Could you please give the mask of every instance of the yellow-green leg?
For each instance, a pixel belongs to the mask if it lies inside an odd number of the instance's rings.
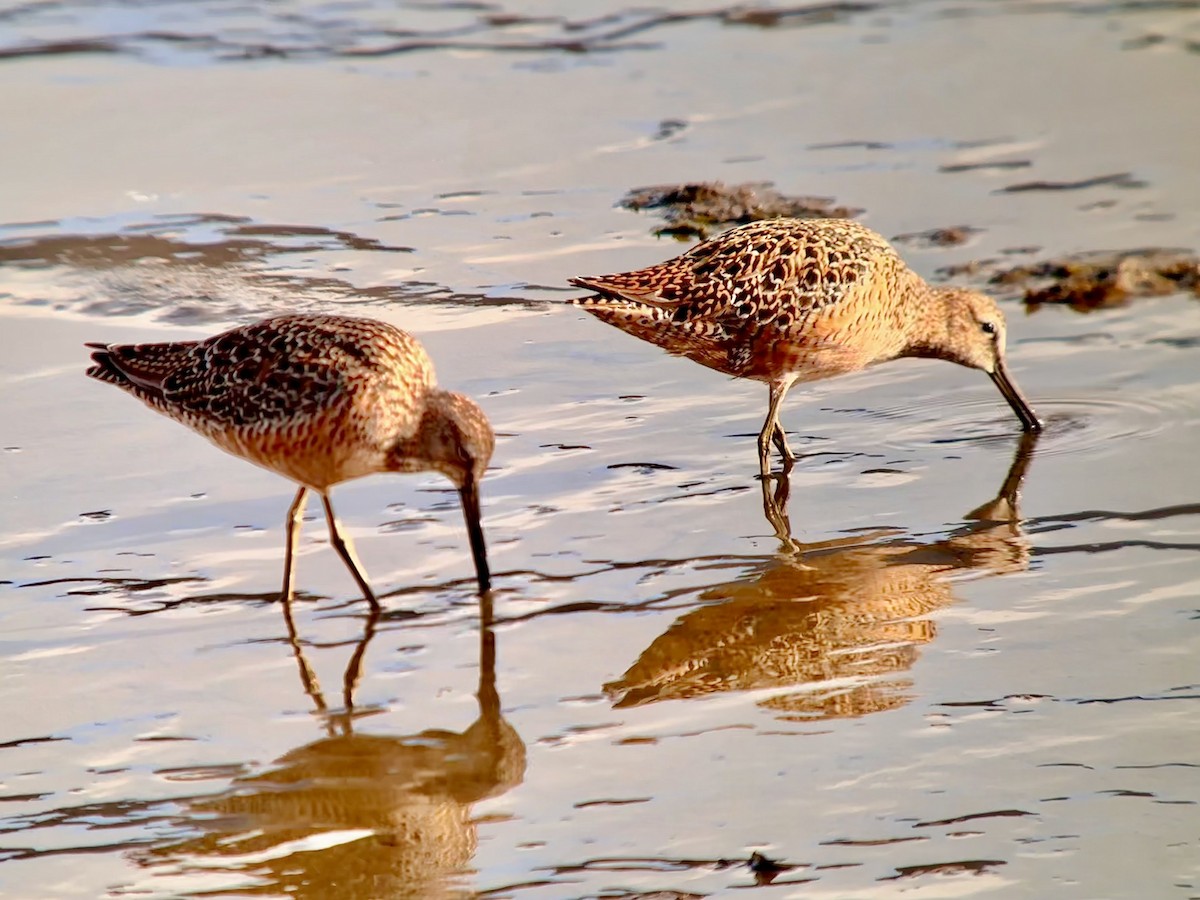
[[[758,445],[760,460],[760,471],[763,477],[770,475],[770,450],[772,443],[779,449],[785,464],[785,468],[789,468],[796,458],[787,444],[785,434],[779,422],[779,413],[782,403],[795,379],[793,376],[783,380],[771,382],[769,386],[769,405],[768,414],[758,438]]]
[[[329,529],[331,543],[350,571],[364,596],[373,607],[378,608],[379,604],[363,572],[349,540],[343,536],[331,503],[330,497],[326,492],[322,492],[321,496]]]
[[[285,525],[285,556],[283,582],[281,592],[281,599],[284,604],[290,603],[294,590],[294,574],[295,552],[297,547],[303,513],[307,502],[308,488],[300,487],[289,509]]]

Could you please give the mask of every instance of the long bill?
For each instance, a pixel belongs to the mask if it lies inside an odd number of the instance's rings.
[[[999,359],[990,376],[1021,422],[1023,429],[1027,432],[1036,433],[1042,431],[1043,425],[1032,408],[1009,376],[1004,361]]]
[[[485,593],[491,588],[491,578],[487,558],[485,541],[481,523],[481,514],[477,486],[473,478],[469,476],[459,491],[479,586],[480,593]]]

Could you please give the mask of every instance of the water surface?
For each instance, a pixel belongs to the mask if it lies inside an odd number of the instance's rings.
[[[1048,306],[1029,316],[1008,296],[1011,369],[1050,427],[1030,443],[985,377],[941,363],[905,362],[792,392],[782,419],[801,458],[787,486],[759,484],[754,449],[767,392],[665,355],[560,304],[569,276],[645,266],[686,246],[652,236],[661,220],[615,206],[630,188],[683,180],[772,181],[784,192],[835,197],[888,237],[956,226],[976,229],[957,247],[902,246],[923,275],[974,260],[1036,260],[1084,250],[1200,246],[1195,4],[898,2],[779,7],[776,12],[565,4],[27,3],[1,10],[0,441],[3,482],[0,743],[0,897],[696,897],[753,887],[764,896],[1200,897],[1197,767],[1200,392],[1196,385],[1200,303],[1181,293],[1082,315]],[[436,476],[374,477],[338,488],[335,501],[385,607],[372,621],[313,512],[304,531],[293,620],[276,603],[289,487],[85,377],[83,342],[195,337],[287,310],[340,311],[387,319],[422,338],[445,385],[477,396],[500,434],[483,499],[497,587],[492,610],[480,610],[454,491]]]

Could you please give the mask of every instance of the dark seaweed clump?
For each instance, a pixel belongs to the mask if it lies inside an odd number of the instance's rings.
[[[637,211],[648,209],[661,210],[667,220],[666,225],[653,231],[658,235],[670,235],[681,239],[704,238],[733,226],[766,219],[785,217],[849,218],[860,214],[862,210],[836,205],[831,197],[791,197],[780,194],[770,183],[751,183],[727,186],[719,181],[645,187],[632,190],[619,203],[621,207]]]
[[[1014,285],[1024,288],[1024,301],[1032,310],[1043,304],[1062,304],[1081,312],[1122,305],[1132,298],[1162,296],[1188,290],[1200,296],[1200,258],[1186,251],[1162,249],[1141,249],[1124,251],[1102,251],[1076,255],[996,272],[989,280],[992,285]]]
[[[893,243],[907,244],[926,248],[935,248],[956,246],[966,243],[972,235],[983,230],[976,227],[963,225],[931,229],[924,231],[897,235],[892,238]]]
[[[1189,291],[1200,297],[1200,257],[1185,249],[1145,248],[1119,251],[1093,251],[1054,258],[1015,267],[1001,267],[997,259],[977,260],[940,269],[937,274],[944,278],[965,277],[974,281],[983,280],[999,293],[1018,293],[1031,312],[1046,304],[1065,306],[1082,313],[1123,305],[1136,298],[1162,296]]]

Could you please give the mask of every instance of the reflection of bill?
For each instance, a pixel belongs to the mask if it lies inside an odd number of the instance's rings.
[[[467,896],[471,893],[454,877],[468,870],[478,842],[470,805],[508,790],[524,780],[525,747],[516,731],[502,718],[495,683],[495,640],[491,628],[491,595],[482,599],[478,720],[461,733],[433,730],[402,737],[356,734],[351,730],[355,713],[349,701],[343,711],[325,714],[330,736],[291,751],[261,775],[239,778],[223,793],[189,802],[182,826],[201,831],[199,836],[141,851],[138,861],[156,868],[168,867],[184,878],[195,877],[199,892],[233,878],[249,894],[285,895],[297,898],[399,897],[432,898]],[[366,645],[373,636],[377,613],[372,613],[345,674],[346,700],[351,701]],[[289,611],[289,630],[306,690],[324,713],[326,705],[292,629]]]
[[[954,600],[949,575],[968,570],[997,574],[1026,570],[1031,554],[1020,524],[1017,496],[1036,443],[1036,434],[1025,434],[1002,487],[994,499],[966,515],[967,523],[943,540],[926,544],[900,538],[886,539],[887,531],[804,545],[792,539],[786,513],[787,475],[777,476],[775,491],[763,480],[764,511],[781,541],[781,552],[758,563],[748,577],[707,588],[699,596],[708,604],[679,618],[645,650],[621,678],[604,686],[616,706],[625,707],[727,691],[795,687],[804,689],[776,695],[760,704],[795,720],[855,716],[897,707],[908,701],[911,682],[901,675],[914,664],[919,646],[935,638],[935,623],[924,617]]]

